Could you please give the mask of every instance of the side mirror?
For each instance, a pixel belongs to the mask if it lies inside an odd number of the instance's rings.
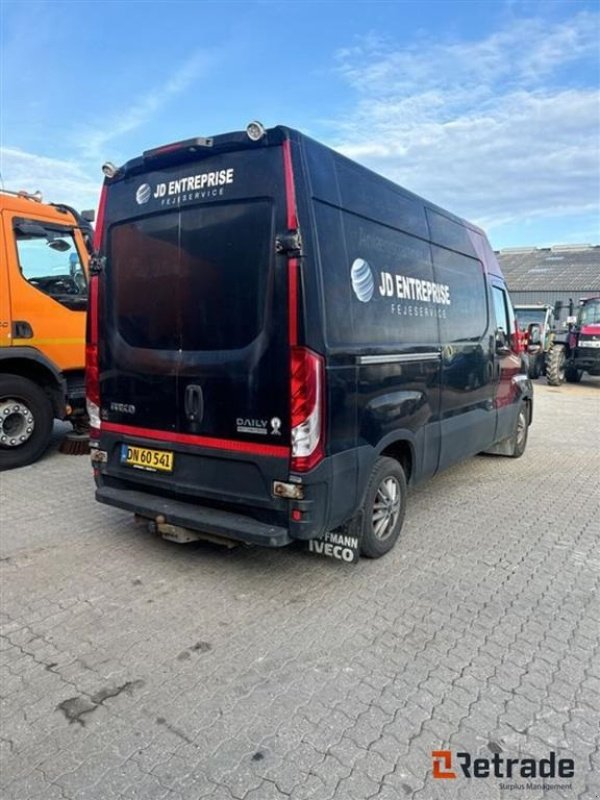
[[[56,238],[48,241],[48,245],[50,248],[59,252],[65,252],[71,248],[71,246],[65,239]]]
[[[86,221],[92,223],[95,221],[95,210],[93,209],[89,209],[87,210],[83,210],[81,213],[81,217]]]
[[[539,324],[535,323],[531,323],[527,329],[527,341],[530,346],[539,346],[541,343],[541,329]]]
[[[509,342],[508,337],[504,329],[500,327],[496,331],[495,339],[496,345],[496,350],[497,354],[502,354],[507,355],[510,351]]]

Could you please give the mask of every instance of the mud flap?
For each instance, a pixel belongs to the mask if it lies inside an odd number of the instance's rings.
[[[307,541],[307,548],[309,552],[342,561],[346,563],[357,563],[360,557],[361,543],[360,533],[362,529],[361,519],[358,515],[352,521],[343,527],[327,533],[321,539],[312,539]]]
[[[508,456],[512,455],[512,453],[514,446],[513,442],[512,437],[509,437],[497,443],[490,448],[484,451],[485,454],[503,455]]]

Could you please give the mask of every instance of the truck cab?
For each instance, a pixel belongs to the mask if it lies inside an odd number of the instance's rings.
[[[85,366],[85,325],[88,291],[88,259],[91,248],[91,213],[86,212],[86,219],[69,206],[43,203],[41,195],[1,190],[0,195],[0,341],[0,469],[19,467],[37,460],[48,446],[54,419],[69,419],[77,425],[85,418],[84,370]]]

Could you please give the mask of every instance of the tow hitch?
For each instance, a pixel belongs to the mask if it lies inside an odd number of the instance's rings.
[[[156,519],[148,519],[135,514],[136,520],[146,525],[150,533],[156,534],[160,535],[163,539],[180,544],[185,544],[197,541],[206,541],[226,547],[227,549],[231,549],[241,546],[240,542],[215,535],[186,528],[168,523],[162,515],[157,516]]]

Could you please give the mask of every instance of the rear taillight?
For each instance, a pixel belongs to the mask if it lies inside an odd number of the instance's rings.
[[[291,471],[303,472],[310,470],[324,457],[324,418],[323,395],[324,374],[323,359],[307,348],[294,346],[291,350],[291,447]]]
[[[98,307],[99,279],[97,274],[90,277],[89,288],[89,303],[87,323],[86,360],[86,402],[91,431],[91,435],[97,437],[101,426],[100,421],[100,400],[99,377],[98,348]]]
[[[519,354],[523,353],[523,334],[519,330],[517,326],[515,330],[511,335],[511,349],[514,353]]]

